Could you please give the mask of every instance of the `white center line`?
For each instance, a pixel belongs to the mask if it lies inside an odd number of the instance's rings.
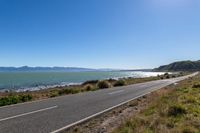
[[[50,107],[38,110],[25,113],[13,116],[5,118],[0,119],[0,122],[5,121],[11,119],[13,119],[19,117],[28,115],[40,112],[53,109],[59,107],[57,106],[53,106],[51,107]]]
[[[120,93],[125,91],[123,90],[118,90],[120,91],[115,91],[107,94],[111,94],[109,95]]]

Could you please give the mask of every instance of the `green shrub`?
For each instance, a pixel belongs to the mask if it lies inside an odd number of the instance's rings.
[[[165,73],[164,76],[164,78],[169,79],[170,77],[169,73]]]
[[[91,81],[87,81],[82,84],[83,85],[92,84],[96,84],[100,81],[96,80],[89,80]]]
[[[176,75],[172,75],[172,78],[176,78]]]
[[[32,99],[32,95],[26,94],[28,95],[13,95],[1,98],[0,99],[0,106],[2,106],[14,104],[25,102],[33,100]]]
[[[186,110],[183,106],[179,105],[174,105],[170,107],[169,107],[168,111],[168,115],[171,116],[175,117],[178,116],[185,114],[186,114]]]
[[[93,86],[94,85],[88,84],[84,86],[84,90],[89,91],[95,90],[95,87]]]
[[[81,90],[76,88],[73,88],[69,89],[65,89],[59,90],[58,94],[60,95],[69,94],[75,94],[80,92]]]
[[[126,81],[124,80],[119,80],[115,82],[114,84],[115,88],[117,86],[122,86],[126,85]]]
[[[169,79],[171,77],[168,75],[164,78]]]
[[[168,76],[169,74],[170,73],[165,73],[164,76]]]
[[[63,90],[59,90],[58,94],[60,95],[67,94],[71,94],[72,92],[72,90],[70,89],[61,89]]]
[[[118,80],[114,79],[111,78],[107,80],[108,82],[113,83],[111,82],[116,82]]]
[[[71,94],[74,94],[82,92],[81,91],[81,89],[77,88],[73,89],[71,89]]]
[[[28,94],[29,95],[19,95],[19,100],[22,102],[26,102],[32,100],[32,96]]]
[[[107,81],[100,81],[97,83],[97,87],[100,89],[110,88],[111,86],[109,82]]]
[[[50,96],[51,98],[59,96],[59,93],[57,92],[53,92],[49,94],[51,95]]]

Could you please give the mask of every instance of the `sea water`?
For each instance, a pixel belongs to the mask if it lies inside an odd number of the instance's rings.
[[[155,76],[163,74],[162,72],[152,72],[132,71],[96,71],[92,72],[0,72],[0,91],[10,90],[21,91],[30,91],[44,89],[53,87],[70,85],[75,84],[80,84],[86,81],[91,80],[96,80],[111,79],[109,78],[115,79],[127,77],[131,77],[138,78],[146,77]]]

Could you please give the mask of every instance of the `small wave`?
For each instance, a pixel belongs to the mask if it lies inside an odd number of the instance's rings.
[[[16,89],[6,89],[4,88],[0,90],[0,92],[26,92],[31,91],[29,92],[34,91],[43,90],[53,88],[60,87],[64,87],[76,85],[81,85],[82,83],[83,82],[79,83],[68,83],[62,82],[61,84],[49,85],[40,85],[33,87],[23,87]]]

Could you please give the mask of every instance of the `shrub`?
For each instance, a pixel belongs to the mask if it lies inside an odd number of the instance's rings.
[[[97,83],[97,87],[100,89],[110,88],[111,86],[109,82],[107,81],[100,81]]]
[[[0,98],[0,106],[2,106],[14,104],[25,102],[33,100],[32,99],[32,95],[26,94],[28,95],[13,95],[5,97]]]
[[[179,105],[174,105],[170,107],[169,107],[168,111],[168,115],[171,116],[175,117],[181,115],[186,114],[186,110],[183,106]]]
[[[169,73],[165,73],[164,76],[164,78],[169,79],[170,77]]]
[[[168,75],[167,74],[166,79],[169,79],[171,77]]]
[[[84,86],[84,90],[89,91],[95,90],[94,86],[90,84],[88,84]]]
[[[80,92],[82,91],[78,88],[74,88],[76,89],[71,89],[71,94],[81,93]]]
[[[75,94],[80,92],[81,90],[77,88],[73,88],[69,89],[65,89],[59,90],[58,94],[60,95],[67,94]]]
[[[172,78],[176,78],[176,75],[172,75]]]
[[[110,78],[111,79],[106,80],[111,83],[116,81],[118,80],[114,79]]]
[[[191,87],[194,88],[200,88],[200,84],[198,83],[199,84],[195,84]]]
[[[28,94],[29,95],[19,95],[19,100],[22,102],[24,102],[32,100],[32,96]]]
[[[165,73],[164,76],[168,76],[169,74],[170,73]]]
[[[124,80],[119,80],[115,82],[114,84],[115,88],[117,86],[122,86],[126,85],[126,81]]]
[[[96,84],[100,81],[96,80],[89,80],[91,81],[87,81],[82,84],[83,85],[92,84]]]
[[[59,92],[59,95],[67,94],[71,94],[72,93],[72,89],[61,89],[63,90],[59,90],[58,94]]]
[[[59,96],[59,93],[57,92],[53,92],[49,94],[51,95],[50,96],[51,98]]]

